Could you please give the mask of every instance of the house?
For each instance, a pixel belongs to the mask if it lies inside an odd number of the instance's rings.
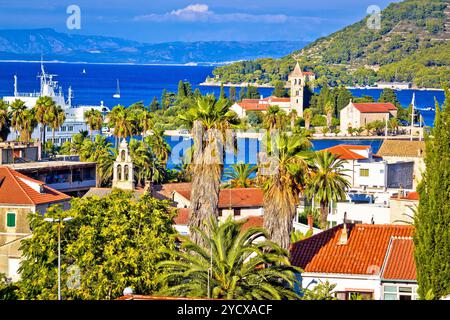
[[[251,216],[263,216],[263,201],[264,195],[262,190],[258,188],[234,188],[232,189],[221,189],[219,193],[219,216],[221,219],[225,219],[230,216],[234,217],[235,219],[239,219]],[[189,208],[191,203],[190,201],[191,197],[191,190],[178,190],[173,193],[172,198],[178,208]]]
[[[358,296],[364,299],[387,300],[417,300],[417,287],[416,270],[413,252],[414,246],[412,238],[415,227],[404,225],[388,225],[354,224],[345,223],[334,227],[306,239],[293,244],[291,248],[291,263],[304,271],[299,276],[303,289],[313,289],[317,284],[327,282],[337,285],[332,292],[339,300],[349,300]]]
[[[353,223],[378,224],[412,224],[415,211],[419,203],[419,196],[417,192],[413,191],[407,192],[399,188],[398,193],[377,193],[373,195],[367,195],[369,202],[338,202],[328,216],[327,220],[331,227],[341,224],[344,220]]]
[[[64,208],[68,208],[71,197],[46,185],[42,182],[28,177],[6,166],[0,166],[0,273],[4,273],[13,280],[18,280],[18,270],[21,254],[19,249],[21,240],[25,239],[31,235],[31,231],[28,224],[27,215],[31,213],[44,214],[51,205],[59,204]]]
[[[365,189],[370,188],[379,189],[383,190],[389,188],[397,188],[413,189],[413,174],[414,164],[412,161],[400,160],[389,162],[385,161],[378,155],[373,155],[371,146],[351,145],[338,145],[324,150],[336,155],[340,159],[345,160],[343,166],[346,171],[347,178],[352,188],[361,188]]]
[[[391,103],[355,103],[350,100],[349,104],[340,111],[340,132],[347,133],[349,128],[357,129],[363,127],[368,123],[376,121],[385,121],[392,117],[397,117],[397,108]]]
[[[411,87],[411,83],[409,82],[378,82],[377,84],[376,82],[377,88],[383,89],[387,88],[394,89],[410,89]]]
[[[291,104],[291,98],[281,98],[273,96],[269,96],[269,97],[257,99],[244,99],[240,102],[236,102],[229,108],[233,111],[237,113],[240,118],[246,117],[249,111],[257,111],[265,113],[269,106],[278,106],[282,110],[288,113],[292,111]]]
[[[415,188],[422,178],[422,174],[425,170],[425,164],[424,160],[425,154],[425,141],[394,140],[384,140],[380,148],[377,153],[377,155],[382,157],[385,160],[390,163],[401,161],[410,161],[414,162],[413,177],[413,188]]]
[[[51,161],[47,161],[25,162],[8,164],[7,166],[29,177],[42,182],[52,188],[73,196],[79,196],[84,194],[91,188],[96,187],[97,183],[96,170],[96,162],[88,162],[60,160]]]
[[[7,164],[27,162],[38,161],[40,154],[40,143],[27,143],[29,144],[13,141],[9,141],[5,142],[0,142],[0,165]]]

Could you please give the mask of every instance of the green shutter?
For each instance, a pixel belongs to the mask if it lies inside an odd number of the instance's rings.
[[[16,225],[16,214],[14,213],[7,213],[7,227],[15,227]]]

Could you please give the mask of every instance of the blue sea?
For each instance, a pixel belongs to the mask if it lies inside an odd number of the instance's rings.
[[[73,104],[96,105],[103,101],[106,106],[112,107],[118,104],[127,105],[140,101],[149,104],[154,97],[160,98],[163,89],[176,92],[180,80],[189,81],[194,89],[199,88],[202,93],[212,93],[219,94],[220,88],[199,86],[208,75],[212,76],[213,66],[178,66],[109,64],[59,63],[45,63],[46,72],[57,75],[56,79],[62,87],[63,93],[67,96],[67,91],[70,85],[74,93]],[[13,76],[18,75],[18,92],[39,92],[39,80],[37,76],[40,72],[40,63],[14,62],[0,62],[0,97],[13,94]],[[433,106],[435,97],[441,105],[444,100],[444,91],[401,90],[396,92],[400,103],[406,108],[410,103],[414,91],[416,95],[416,106],[420,109]],[[239,151],[237,155],[229,155],[229,163],[237,162],[256,163],[256,155],[259,150],[259,143],[254,139],[239,139],[238,143]],[[377,152],[383,140],[356,140],[313,140],[313,149],[319,150],[343,143],[349,144],[372,145],[373,151]],[[166,137],[173,150],[173,155],[168,167],[175,167],[185,150],[190,144],[190,140],[185,140],[181,137]],[[352,93],[356,96],[371,95],[377,100],[382,90],[376,89],[351,89]],[[426,125],[433,125],[434,111],[422,111]],[[120,83],[121,99],[113,98],[116,88],[117,78]],[[259,88],[260,93],[264,96],[270,96],[272,88]]]
[[[55,78],[59,82],[66,97],[70,85],[74,92],[73,104],[98,105],[102,100],[109,108],[121,103],[126,106],[139,101],[149,104],[154,97],[160,98],[163,88],[176,93],[179,80],[189,81],[194,89],[199,87],[202,93],[212,93],[219,94],[220,87],[200,87],[198,84],[204,81],[207,76],[212,76],[213,66],[132,65],[122,64],[45,63],[45,68],[48,73],[59,75]],[[12,62],[0,62],[0,97],[13,94],[13,76],[18,75],[18,92],[35,92],[39,90],[39,80],[37,76],[40,71],[40,63]],[[444,91],[401,90],[396,92],[402,106],[407,107],[412,99],[413,92],[416,92],[416,105],[419,110],[428,107],[434,107],[434,98],[442,105],[444,98]],[[382,89],[352,89],[351,92],[356,96],[368,95],[378,99]],[[421,111],[426,125],[432,126],[434,117],[434,111]],[[113,98],[118,78],[120,85],[121,99]],[[264,96],[270,96],[272,88],[259,88],[260,93]],[[83,70],[87,71],[84,75]]]

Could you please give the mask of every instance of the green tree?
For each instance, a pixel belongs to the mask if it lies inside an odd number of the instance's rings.
[[[219,100],[220,99],[225,99],[226,97],[224,89],[223,83],[221,83],[220,88]]]
[[[46,128],[50,123],[51,118],[53,117],[52,112],[56,105],[52,98],[47,96],[43,96],[38,98],[34,107],[34,111],[37,123],[41,125],[40,132],[39,143],[43,146],[43,150],[46,150],[45,146],[46,140],[45,136],[46,132]]]
[[[286,125],[286,116],[285,112],[281,110],[279,106],[275,105],[271,105],[267,108],[267,112],[264,116],[264,124],[267,129],[271,132],[274,132],[274,130],[281,130],[285,129]]]
[[[130,112],[122,105],[116,105],[111,111],[108,115],[108,126],[114,129],[114,135],[117,139],[116,140],[116,147],[120,139],[126,138],[132,136],[135,130],[135,120],[134,113]]]
[[[190,170],[192,174],[192,184],[191,203],[192,213],[189,218],[189,227],[202,227],[204,222],[211,216],[218,217],[218,202],[220,181],[223,171],[223,163],[224,151],[226,147],[225,143],[230,146],[235,147],[236,142],[234,137],[227,137],[227,130],[240,122],[235,113],[229,110],[227,101],[223,99],[216,100],[214,95],[207,95],[196,100],[194,105],[179,117],[191,130],[193,138],[193,160],[190,165]],[[202,240],[194,235],[194,242]],[[223,137],[229,138],[226,142]]]
[[[311,122],[312,114],[312,113],[311,109],[305,109],[303,114],[305,123],[305,126],[306,130],[309,130]]]
[[[197,228],[192,230],[202,238],[205,245],[201,246],[189,240],[183,243],[180,251],[173,252],[175,259],[162,262],[158,265],[160,272],[166,272],[159,277],[159,282],[165,287],[160,294],[174,296],[225,299],[241,299],[254,300],[269,299],[273,300],[286,299],[299,299],[298,295],[294,291],[294,287],[297,283],[295,275],[298,270],[289,264],[288,252],[269,241],[257,241],[268,235],[260,228],[251,228],[245,231],[241,229],[243,222],[237,222],[230,219],[220,224],[213,217],[210,222],[209,234]]]
[[[260,94],[258,88],[254,86],[248,85],[247,88],[246,94],[246,98],[251,99],[258,99],[260,98]]]
[[[19,99],[16,99],[11,103],[10,108],[10,114],[9,116],[11,120],[11,125],[14,129],[16,134],[16,139],[19,135],[19,131],[21,130],[21,120],[22,114],[27,108],[24,101],[23,101]]]
[[[20,296],[25,299],[57,299],[57,224],[44,221],[44,217],[57,218],[74,217],[71,221],[63,223],[61,228],[62,250],[62,284],[73,284],[73,286],[62,285],[62,295],[64,299],[114,299],[121,295],[125,287],[132,287],[137,293],[150,294],[159,289],[156,282],[157,273],[156,264],[160,261],[167,260],[170,255],[165,251],[174,249],[176,232],[172,226],[173,215],[167,202],[157,200],[146,194],[137,199],[133,197],[132,193],[114,189],[111,194],[103,198],[95,197],[73,199],[69,210],[63,210],[58,207],[52,207],[45,215],[30,213],[29,222],[33,232],[33,236],[22,241],[23,260],[19,269],[21,276]],[[76,278],[76,268],[80,276]]]
[[[3,300],[17,300],[18,298],[18,292],[19,288],[17,284],[15,283],[10,282],[10,281],[4,274],[0,273],[0,301]]]
[[[86,122],[89,127],[90,135],[92,139],[93,133],[93,131],[101,131],[103,124],[103,116],[101,112],[92,108],[92,109],[85,111],[84,116]]]
[[[224,178],[228,180],[224,185],[225,188],[249,188],[255,186],[255,179],[249,177],[257,171],[257,167],[250,164],[239,163],[237,164],[233,164],[225,171]]]
[[[164,130],[155,128],[150,136],[149,136],[144,140],[151,149],[151,150],[158,160],[162,163],[164,167],[166,166],[171,152],[171,148],[169,144],[164,137]]]
[[[241,87],[239,93],[239,101],[242,101],[246,96],[246,92],[245,87]]]
[[[232,86],[229,89],[229,98],[232,103],[234,103],[236,100],[236,87]]]
[[[6,141],[9,133],[10,131],[11,122],[10,115],[8,111],[9,106],[1,98],[0,100],[0,141]]]
[[[307,165],[306,160],[308,156],[306,151],[311,147],[311,143],[305,138],[299,135],[289,135],[284,133],[273,136],[267,137],[267,159],[261,164],[260,173],[260,177],[264,192],[264,227],[268,232],[270,239],[286,250],[289,248],[290,240],[290,236],[293,229],[293,221],[295,214],[295,209],[298,202],[300,193],[304,187],[304,177],[307,170]]]
[[[182,98],[186,97],[185,85],[184,84],[182,80],[180,80],[178,84],[178,88],[177,95],[178,99],[182,99]]]
[[[66,115],[64,111],[61,107],[62,106],[55,105],[50,109],[51,116],[49,120],[49,126],[52,130],[52,143],[55,144],[55,130],[61,127],[65,121],[66,117]]]
[[[401,107],[401,105],[394,90],[389,88],[384,88],[378,100],[380,102],[389,102],[396,106],[397,108]]]
[[[450,294],[450,216],[450,96],[450,91],[445,89],[445,102],[441,112],[437,101],[434,127],[430,135],[426,137],[426,149],[425,162],[426,168],[422,180],[419,184],[418,189],[420,196],[418,211],[415,217],[415,224],[416,230],[414,238],[415,246],[415,254],[418,285],[419,283],[418,293],[422,299],[429,295],[437,299]]]
[[[272,95],[276,97],[288,97],[288,94],[285,87],[285,82],[281,81],[276,81],[274,85],[274,90],[272,91]]]
[[[331,284],[327,281],[324,283],[320,283],[316,285],[313,289],[308,289],[304,290],[303,296],[302,299],[305,300],[336,300],[338,299],[334,296],[333,292],[336,286],[336,284]]]
[[[305,194],[308,197],[315,200],[320,203],[321,215],[321,226],[325,229],[327,225],[327,220],[329,205],[332,201],[344,200],[346,196],[346,191],[350,186],[350,184],[346,178],[345,170],[343,166],[345,160],[339,159],[332,153],[325,151],[320,151],[315,153],[310,165],[311,167],[311,171],[306,185]]]
[[[157,112],[155,111],[159,110],[159,104],[158,100],[155,95],[149,107],[149,111],[152,112]]]
[[[138,126],[141,131],[141,135],[143,139],[144,138],[148,131],[155,127],[154,126],[155,122],[155,118],[154,113],[150,112],[152,111],[142,110],[137,116],[137,120]]]

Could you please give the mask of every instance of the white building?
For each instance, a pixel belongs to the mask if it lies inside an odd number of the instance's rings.
[[[371,146],[349,145],[338,145],[324,150],[334,154],[340,159],[345,160],[343,166],[346,171],[347,178],[352,188],[367,190],[371,188],[380,190],[384,190],[388,188],[397,188],[412,189],[413,187],[414,162],[410,161],[397,161],[387,162],[379,156],[373,154]]]
[[[304,271],[299,276],[303,289],[312,289],[319,284],[327,282],[336,286],[332,292],[339,300],[349,300],[357,298],[380,300],[417,300],[417,285],[415,264],[413,255],[414,247],[412,239],[414,230],[413,226],[387,225],[357,224],[344,224],[335,227],[293,244],[291,248],[291,263]]]
[[[381,121],[386,122],[392,117],[397,117],[397,108],[391,103],[355,103],[350,100],[350,103],[340,111],[340,131],[343,133],[347,133],[349,128],[357,129],[363,127],[368,123],[376,121]]]

